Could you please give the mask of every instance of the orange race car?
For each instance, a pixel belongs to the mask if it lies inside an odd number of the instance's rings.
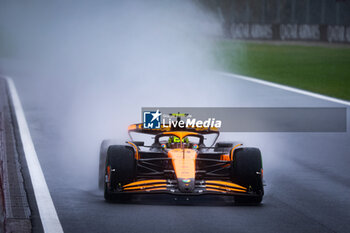
[[[104,196],[107,201],[114,200],[124,201],[133,194],[155,194],[164,193],[178,195],[194,195],[215,194],[234,196],[237,203],[253,203],[257,204],[261,202],[264,194],[262,160],[260,150],[256,148],[244,147],[240,143],[228,142],[216,142],[220,132],[215,128],[184,128],[162,127],[155,129],[145,129],[142,124],[135,124],[128,127],[131,140],[122,145],[113,145],[112,141],[104,140],[101,145],[99,171],[99,186],[104,189]],[[152,141],[148,147],[143,141],[134,141],[131,133],[139,133],[153,136]],[[206,147],[205,142],[208,137],[213,137],[212,145]]]

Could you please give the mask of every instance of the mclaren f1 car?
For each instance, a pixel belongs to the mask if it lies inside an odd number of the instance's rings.
[[[129,125],[128,129],[131,140],[119,145],[115,145],[108,140],[104,140],[101,145],[99,169],[99,185],[104,191],[104,196],[107,201],[114,200],[125,200],[133,194],[158,194],[163,193],[177,195],[202,195],[209,194],[233,196],[236,203],[248,203],[259,204],[262,200],[264,194],[262,157],[259,148],[243,147],[242,143],[228,142],[216,142],[220,134],[217,128],[176,128],[162,126],[158,129],[145,129],[142,124]],[[144,141],[134,141],[130,133],[139,133],[152,136],[152,143],[145,145]],[[205,143],[208,136],[213,136],[213,142],[208,147]]]

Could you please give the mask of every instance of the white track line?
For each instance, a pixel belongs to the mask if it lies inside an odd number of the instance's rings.
[[[283,85],[270,82],[250,77],[235,74],[223,72],[216,72],[221,75],[228,76],[253,82],[273,87],[301,94],[309,96],[316,98],[325,100],[345,105],[350,106],[350,102],[348,101],[343,100],[323,95],[303,90]]]
[[[8,84],[10,97],[11,97],[18,125],[21,139],[23,146],[24,152],[30,175],[39,212],[44,231],[46,233],[64,233],[58,217],[43,173],[35,150],[29,130],[21,103],[15,86],[13,81],[11,78],[7,78],[7,82]]]

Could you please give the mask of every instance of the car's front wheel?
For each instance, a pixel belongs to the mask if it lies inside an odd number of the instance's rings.
[[[136,168],[136,163],[133,150],[126,146],[120,145],[113,145],[108,148],[107,153],[105,171],[104,196],[107,201],[116,200],[123,200],[128,196],[122,193],[118,194],[119,191],[121,191],[123,185],[133,182],[135,178]]]
[[[264,194],[263,183],[263,170],[261,153],[258,148],[239,148],[234,151],[234,158],[232,164],[232,177],[233,181],[245,187],[250,191],[254,193],[255,196],[235,196],[235,203],[248,203],[257,204],[261,203]]]
[[[112,145],[118,143],[115,141],[111,140],[107,139],[109,140],[103,140],[100,147],[99,165],[99,169],[98,186],[100,190],[101,188],[101,191],[104,187],[105,175],[105,169],[107,153],[108,148]]]

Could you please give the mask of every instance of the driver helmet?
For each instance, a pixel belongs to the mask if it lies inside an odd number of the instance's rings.
[[[169,147],[171,147],[171,145],[178,144],[179,146],[180,142],[180,138],[176,136],[170,136],[168,140]],[[189,143],[189,139],[186,137],[182,139],[182,142],[186,144]]]
[[[170,138],[169,136],[168,143],[180,143],[180,138],[176,136],[171,136]],[[185,143],[189,143],[189,139],[186,137],[182,139],[182,142]]]

